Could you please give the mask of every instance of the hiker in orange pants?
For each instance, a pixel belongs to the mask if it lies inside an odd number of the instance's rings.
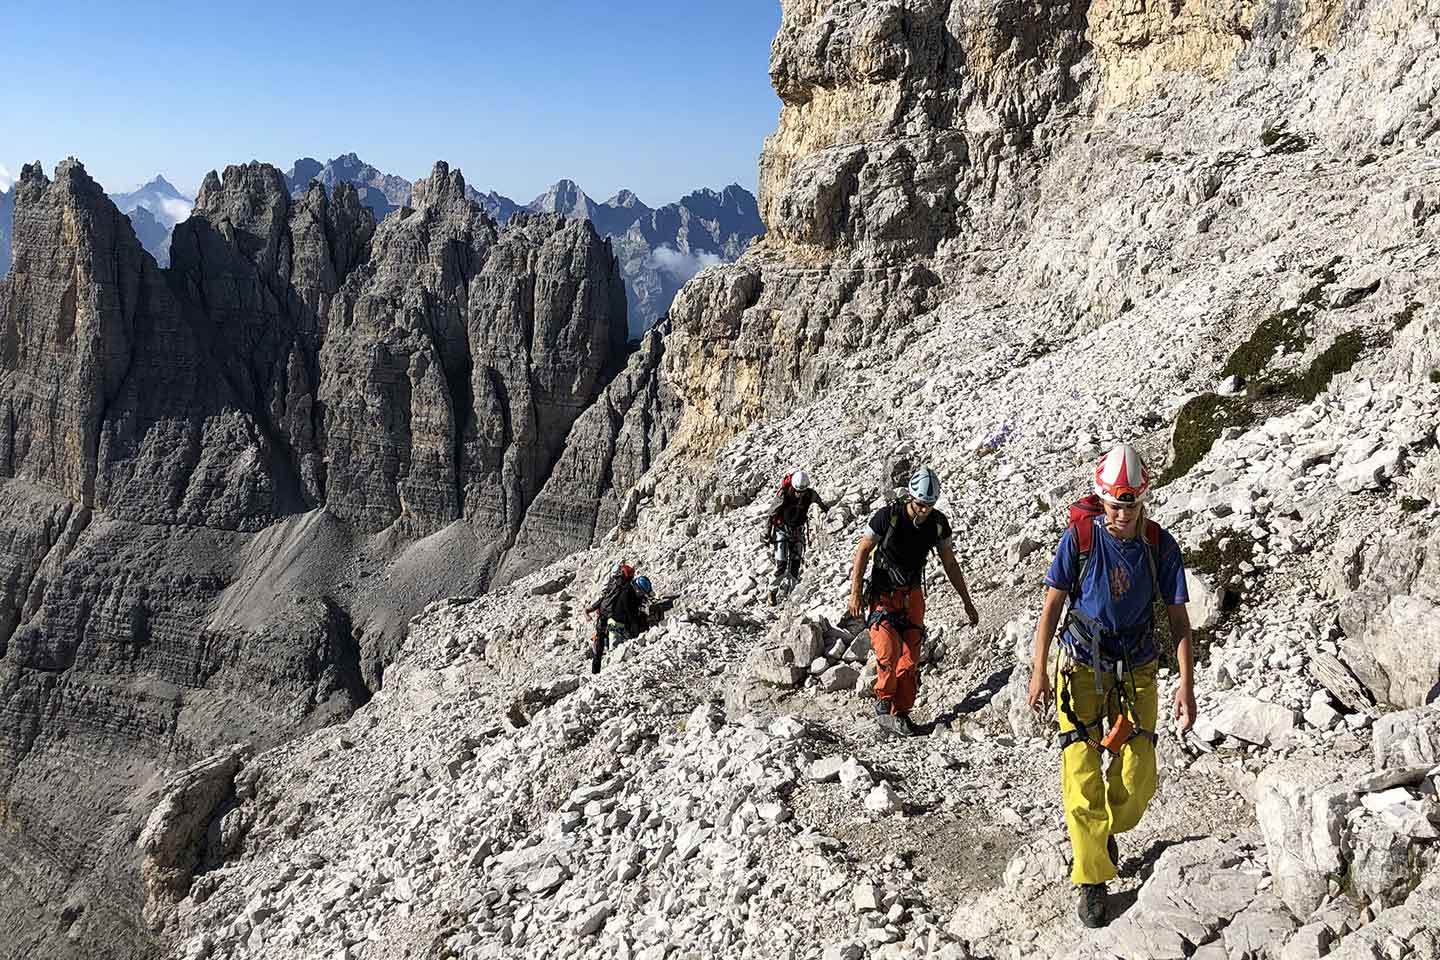
[[[978,624],[978,615],[953,552],[950,525],[944,514],[934,508],[941,492],[938,478],[930,468],[921,468],[911,476],[906,500],[884,506],[874,514],[856,552],[852,567],[849,613],[857,618],[865,612],[879,669],[875,688],[877,724],[886,735],[913,736],[918,733],[908,717],[916,699],[920,651],[925,633],[924,563],[932,550],[938,553],[950,582],[962,599],[970,625]],[[867,591],[862,584],[871,555],[875,557]]]
[[[919,661],[924,632],[925,599],[923,589],[918,587],[895,590],[871,601],[872,618],[879,617],[870,628],[871,644],[877,659],[878,670],[875,692],[877,702],[890,704],[890,713],[907,718],[917,697]]]

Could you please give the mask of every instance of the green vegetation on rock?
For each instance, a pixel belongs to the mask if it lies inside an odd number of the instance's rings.
[[[1160,486],[1185,474],[1208,453],[1226,427],[1245,428],[1255,421],[1255,414],[1250,401],[1244,397],[1223,397],[1213,393],[1204,393],[1186,402],[1177,415],[1173,435],[1173,453],[1171,462],[1160,480]]]

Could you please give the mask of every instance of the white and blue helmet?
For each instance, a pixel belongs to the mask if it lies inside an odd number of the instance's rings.
[[[939,479],[935,472],[928,467],[921,467],[911,475],[908,485],[908,493],[912,499],[926,506],[933,506],[938,502],[941,492],[941,487]]]

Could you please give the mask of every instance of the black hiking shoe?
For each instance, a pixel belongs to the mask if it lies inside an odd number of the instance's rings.
[[[899,714],[894,717],[895,725],[901,736],[912,737],[920,736],[921,732],[912,722],[908,714]]]
[[[1086,928],[1102,928],[1107,922],[1106,910],[1107,892],[1105,883],[1083,884],[1079,887],[1077,910],[1080,921]]]
[[[1120,867],[1120,857],[1116,837],[1112,834],[1107,837],[1106,850],[1118,874]]]

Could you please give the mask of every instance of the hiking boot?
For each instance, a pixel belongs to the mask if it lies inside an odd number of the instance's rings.
[[[1111,861],[1118,873],[1120,866],[1120,859],[1118,845],[1114,835],[1112,834],[1107,837],[1106,848]]]
[[[1100,928],[1106,924],[1106,904],[1107,896],[1106,883],[1080,885],[1077,908],[1079,919],[1086,928]]]
[[[894,717],[895,725],[897,731],[901,736],[910,737],[921,736],[920,730],[915,727],[908,714],[899,714]]]

